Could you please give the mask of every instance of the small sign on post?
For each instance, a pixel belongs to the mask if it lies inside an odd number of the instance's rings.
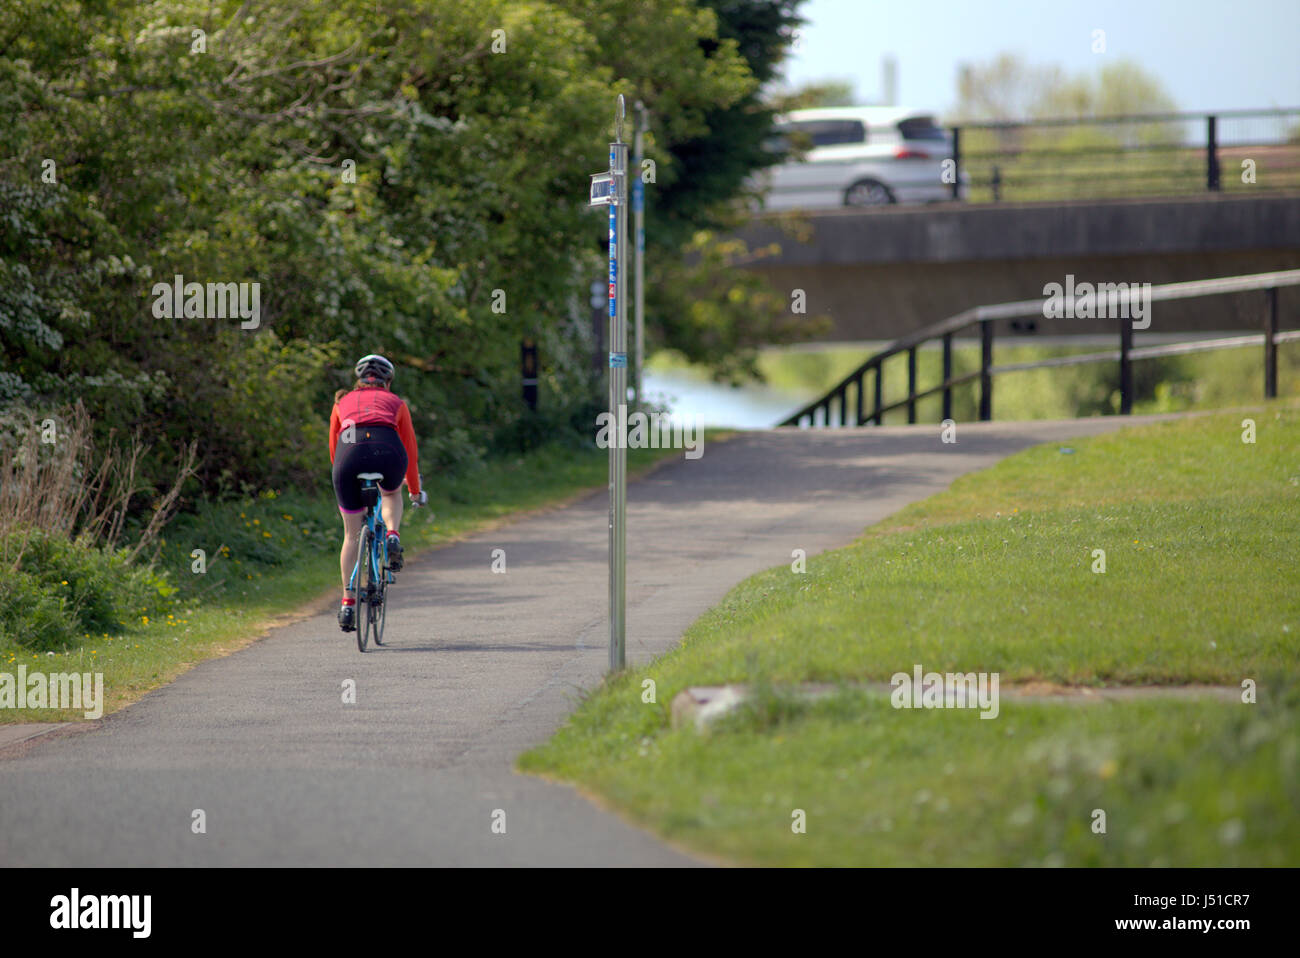
[[[608,172],[592,174],[591,179],[589,205],[593,206],[602,205],[609,205],[613,203],[615,187],[613,175]]]
[[[615,118],[615,141],[609,145],[609,169],[591,176],[589,206],[609,206],[608,223],[609,267],[608,272],[609,312],[608,396],[611,421],[616,424],[626,423],[627,383],[627,350],[623,266],[626,262],[627,146],[621,139],[626,105],[622,94],[617,99]],[[621,428],[609,444],[609,589],[610,623],[609,672],[621,671],[625,666],[626,530],[626,449]]]

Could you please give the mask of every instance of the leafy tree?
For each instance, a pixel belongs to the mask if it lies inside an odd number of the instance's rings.
[[[333,389],[347,382],[351,356],[381,350],[398,362],[397,388],[411,403],[421,442],[439,465],[477,458],[499,430],[519,417],[518,343],[525,334],[542,342],[545,401],[579,408],[590,396],[585,290],[602,257],[600,220],[585,206],[587,175],[602,165],[615,90],[641,96],[651,105],[659,170],[661,262],[677,255],[701,223],[719,222],[753,165],[768,118],[755,97],[787,39],[781,32],[795,1],[756,0],[700,6],[690,0],[409,1],[165,0],[136,6],[86,0],[17,0],[0,19],[0,104],[11,119],[0,149],[0,322],[0,402],[86,404],[104,439],[137,429],[156,445],[145,474],[160,483],[176,446],[196,438],[205,457],[200,479],[205,489],[324,480],[324,425]],[[153,287],[178,275],[188,282],[257,283],[262,311],[255,329],[232,317],[166,316]],[[732,336],[683,335],[712,349],[749,340],[739,327]],[[752,321],[738,309],[726,321]]]
[[[858,104],[859,100],[853,81],[833,79],[807,84],[772,98],[773,105],[782,113],[793,110],[826,107],[852,106]]]
[[[1015,54],[1002,53],[989,62],[963,66],[958,78],[958,101],[952,117],[958,121],[1010,121],[1051,117],[1092,118],[1115,115],[1170,112],[1176,108],[1174,102],[1158,81],[1136,63],[1126,60],[1110,61],[1095,73],[1069,76],[1056,66],[1047,67],[1029,64]]]

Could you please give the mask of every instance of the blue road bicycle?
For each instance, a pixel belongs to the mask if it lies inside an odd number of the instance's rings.
[[[349,589],[356,595],[357,607],[356,635],[359,651],[365,653],[370,637],[381,647],[386,617],[387,587],[394,581],[392,572],[389,568],[386,528],[381,512],[377,507],[380,497],[377,483],[382,477],[381,473],[364,472],[357,475],[366,511],[359,537],[357,561],[349,581]]]

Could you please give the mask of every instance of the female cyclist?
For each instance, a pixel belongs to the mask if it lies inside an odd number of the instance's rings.
[[[337,396],[331,415],[329,441],[333,483],[345,530],[339,559],[344,593],[338,619],[343,632],[355,629],[355,593],[348,588],[357,555],[358,541],[365,511],[358,474],[365,472],[379,473],[382,514],[386,526],[389,567],[395,571],[402,569],[403,555],[399,535],[403,506],[400,490],[404,476],[414,507],[427,503],[427,493],[421,488],[414,432],[408,406],[390,390],[395,370],[393,364],[382,356],[371,354],[360,359],[355,366],[357,382],[352,390]]]

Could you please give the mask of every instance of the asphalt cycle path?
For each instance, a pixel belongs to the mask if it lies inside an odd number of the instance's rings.
[[[518,520],[446,547],[410,557],[391,594],[384,647],[360,654],[351,635],[338,631],[333,609],[296,622],[229,656],[207,661],[132,706],[102,719],[0,750],[0,866],[482,866],[675,866],[701,863],[587,800],[574,789],[512,771],[517,754],[549,737],[608,666],[607,496],[603,489],[565,507]],[[1149,417],[1111,417],[1057,422],[960,424],[956,444],[942,444],[938,426],[765,431],[706,445],[701,459],[673,459],[630,485],[628,498],[627,655],[630,664],[644,663],[672,648],[692,621],[753,572],[850,543],[866,526],[1021,448],[1140,423]],[[497,549],[504,550],[505,573],[491,571]],[[355,683],[355,705],[343,702],[348,681]],[[206,831],[193,830],[200,809]]]

